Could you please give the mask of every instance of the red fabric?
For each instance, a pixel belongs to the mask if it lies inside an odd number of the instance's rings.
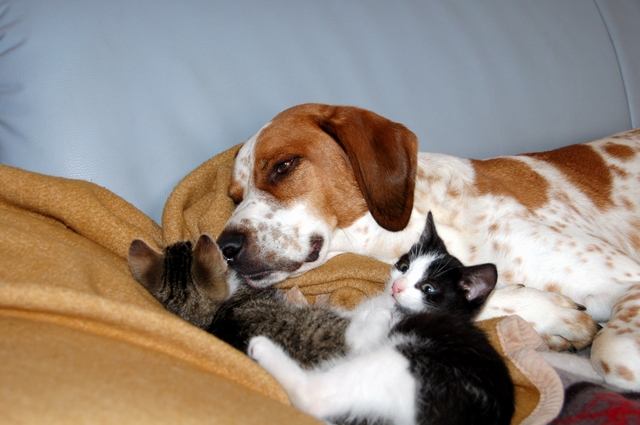
[[[590,425],[617,425],[640,424],[640,393],[620,393],[612,392],[601,386],[589,383],[579,383],[568,388],[566,392],[565,405],[559,417],[551,423],[555,425],[567,425],[571,424]]]

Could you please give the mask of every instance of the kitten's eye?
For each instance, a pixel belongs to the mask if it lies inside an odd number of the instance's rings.
[[[396,269],[403,273],[405,273],[409,268],[409,264],[405,261],[402,260],[395,264]]]
[[[421,291],[425,293],[436,293],[437,291],[436,287],[433,284],[429,283],[423,283],[420,287]]]

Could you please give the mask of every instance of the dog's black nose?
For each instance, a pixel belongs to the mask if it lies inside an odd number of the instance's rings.
[[[244,235],[237,231],[223,231],[219,237],[217,243],[227,263],[231,265],[237,258],[242,250],[244,241]]]

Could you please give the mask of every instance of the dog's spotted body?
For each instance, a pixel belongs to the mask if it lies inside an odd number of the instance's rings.
[[[417,138],[407,128],[370,112],[352,107],[305,104],[283,111],[243,145],[237,156],[229,192],[238,205],[217,242],[234,272],[252,286],[265,287],[314,268],[336,255],[347,252],[365,255],[390,263],[410,248],[420,235],[427,213],[432,210],[438,230],[450,252],[466,264],[493,262],[499,269],[499,284],[479,319],[517,313],[531,323],[553,349],[582,348],[591,342],[598,329],[594,321],[608,322],[595,338],[592,350],[592,363],[608,382],[626,388],[640,390],[640,129],[585,144],[566,147],[554,151],[483,160],[470,160],[439,154],[417,153]]]

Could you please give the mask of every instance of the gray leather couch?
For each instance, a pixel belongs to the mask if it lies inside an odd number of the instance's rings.
[[[594,139],[640,125],[640,1],[541,0],[309,1],[293,0],[259,1],[69,0],[0,0],[0,162],[47,174],[86,179],[109,188],[159,222],[164,201],[177,182],[206,159],[245,140],[278,112],[297,103],[314,102],[359,105],[406,125],[418,135],[421,149],[477,158],[542,150]]]

